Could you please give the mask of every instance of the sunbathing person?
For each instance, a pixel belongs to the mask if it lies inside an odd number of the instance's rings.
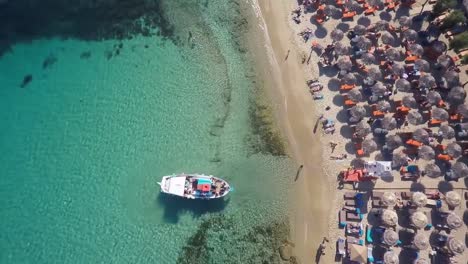
[[[330,158],[332,160],[342,160],[347,158],[347,154],[341,154],[337,156],[335,155],[331,155]]]

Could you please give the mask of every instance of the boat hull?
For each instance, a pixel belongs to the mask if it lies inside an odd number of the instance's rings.
[[[231,186],[224,180],[210,175],[198,174],[186,174],[177,174],[162,177],[161,182],[157,182],[161,187],[161,192],[165,194],[176,196],[188,199],[194,199],[209,200],[223,198],[232,190]]]

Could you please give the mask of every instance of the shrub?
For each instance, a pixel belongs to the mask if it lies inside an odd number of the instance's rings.
[[[454,49],[457,53],[460,49],[467,47],[468,47],[468,32],[464,32],[454,37],[454,39],[450,41],[450,49]]]
[[[441,29],[443,30],[448,29],[453,27],[457,24],[464,23],[466,22],[466,18],[463,11],[459,10],[455,10],[447,17],[443,20],[443,24],[441,25]]]
[[[438,15],[442,13],[448,9],[451,8],[455,7],[457,5],[457,1],[455,0],[440,0],[434,5],[433,10],[434,15]]]
[[[461,60],[461,64],[465,65],[468,64],[468,55],[466,55],[462,57]]]

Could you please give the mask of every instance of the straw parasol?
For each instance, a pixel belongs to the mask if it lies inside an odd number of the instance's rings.
[[[428,72],[430,70],[430,66],[429,62],[423,59],[417,59],[414,64],[414,68],[421,71]]]
[[[442,136],[445,139],[451,139],[455,137],[455,133],[454,129],[450,126],[446,124],[444,124],[439,127],[439,129],[438,134]],[[461,155],[461,152],[460,153]]]
[[[332,40],[336,41],[340,41],[342,40],[344,36],[344,32],[341,30],[337,28],[335,28],[335,29],[331,31],[330,35],[332,39]]]
[[[462,147],[458,144],[455,142],[453,142],[448,144],[446,150],[447,154],[451,156],[453,158],[457,158],[461,156],[462,154]]]
[[[441,54],[443,55],[438,56],[437,61],[438,64],[445,68],[448,68],[454,64],[453,60],[450,56],[446,54]]]
[[[382,33],[381,38],[381,39],[384,44],[393,45],[396,43],[394,36],[390,33],[386,31]]]
[[[422,46],[418,44],[414,43],[409,46],[409,50],[411,53],[412,54],[418,56],[422,56],[424,52],[424,50]]]
[[[388,226],[395,226],[398,222],[398,217],[395,211],[387,209],[384,209],[381,216],[381,219],[384,224]]]
[[[448,96],[448,100],[450,104],[454,105],[458,105],[463,103],[466,96],[466,92],[462,87],[458,86],[457,86],[453,88],[452,88],[449,93]]]
[[[352,10],[356,11],[361,9],[362,8],[360,4],[358,2],[351,0],[347,1],[346,1],[344,5],[350,10]]]
[[[423,120],[423,118],[421,114],[417,111],[413,110],[408,113],[407,118],[408,122],[413,125],[417,125],[422,124]]]
[[[343,75],[341,79],[347,84],[355,84],[356,82],[356,76],[352,73],[345,73],[347,74]]]
[[[431,75],[427,73],[420,77],[419,82],[419,86],[430,88],[435,86],[436,85],[436,81],[434,77]]]
[[[413,240],[413,244],[416,248],[416,249],[420,250],[424,250],[428,248],[430,244],[429,245],[429,240],[425,234],[421,232],[419,232],[414,236]]]
[[[424,171],[426,176],[427,175],[428,177],[435,178],[440,177],[442,175],[440,167],[434,163],[430,163],[426,165]]]
[[[393,154],[392,161],[392,165],[395,167],[400,167],[406,165],[408,162],[408,158],[406,154],[402,152],[397,152]]]
[[[363,50],[368,50],[372,45],[372,41],[364,36],[359,36],[357,37],[356,46]]]
[[[463,221],[460,216],[453,212],[452,212],[448,214],[446,218],[446,222],[449,227],[449,228],[453,229],[457,229],[463,226]]]
[[[363,137],[367,136],[371,131],[371,128],[369,124],[363,121],[362,121],[358,123],[355,128],[355,132],[358,136]]]
[[[340,70],[347,71],[351,70],[352,66],[352,63],[349,56],[341,56],[337,61],[337,65]]]
[[[355,262],[362,263],[366,263],[367,261],[367,247],[355,244],[351,244],[347,247],[349,247],[350,254],[349,255],[350,260]]]
[[[434,159],[435,155],[435,151],[430,147],[426,145],[422,146],[418,149],[418,157],[425,160],[430,160]]]
[[[416,31],[411,29],[409,29],[403,32],[404,39],[405,37],[406,39],[407,40],[411,42],[412,41],[416,41],[418,37],[418,35]]]
[[[395,61],[400,59],[401,55],[400,51],[395,48],[388,48],[385,52],[385,54],[389,60]]]
[[[384,0],[369,0],[367,1],[370,6],[382,6],[384,2],[382,1]]]
[[[451,71],[447,71],[444,75],[444,78],[447,80],[448,84],[449,84],[453,86],[459,85],[459,74],[455,71],[453,70],[449,70]]]
[[[349,91],[347,95],[349,99],[353,101],[358,102],[362,100],[362,94],[360,90],[358,89],[353,89]]]
[[[412,23],[412,19],[410,17],[406,16],[403,16],[398,19],[398,21],[399,25],[403,27],[411,27]]]
[[[461,198],[459,194],[455,191],[448,191],[445,195],[445,200],[449,206],[454,207],[455,207],[459,206],[461,202]]]
[[[430,45],[433,51],[440,54],[446,51],[447,50],[447,46],[444,42],[439,40],[436,40],[432,42],[431,41]]]
[[[376,81],[382,78],[382,74],[380,69],[376,67],[370,67],[368,70],[367,75],[368,73],[368,77],[375,81]]]
[[[362,147],[363,151],[367,154],[369,154],[377,150],[377,142],[376,144],[375,140],[368,138],[369,139],[365,139],[362,143]]]
[[[383,205],[390,207],[391,207],[395,206],[397,201],[396,196],[394,192],[384,192],[382,197],[382,201]]]
[[[382,120],[382,126],[384,129],[391,130],[395,129],[397,126],[397,124],[396,119],[391,116],[385,116]]]
[[[458,113],[464,117],[464,118],[468,118],[468,104],[460,104],[457,108],[457,113]]]
[[[419,259],[415,260],[414,264],[430,264],[430,263],[427,259],[423,258],[417,258]]]
[[[382,83],[380,82],[378,82],[372,86],[371,89],[372,93],[377,96],[384,96],[387,91],[387,90],[386,86]]]
[[[357,119],[361,119],[366,116],[366,109],[361,105],[356,105],[351,108],[350,107],[350,112],[351,116]]]
[[[334,51],[335,51],[337,55],[346,55],[350,54],[350,46],[347,45],[341,42],[336,42],[334,45]]]
[[[352,160],[350,164],[355,168],[359,168],[357,169],[363,168],[365,167],[366,161],[360,158],[356,158]]]
[[[364,64],[369,65],[375,63],[375,56],[371,53],[365,52],[367,53],[362,54],[361,56],[361,60]]]
[[[399,256],[393,251],[386,251],[383,258],[384,260],[384,264],[399,264]]]
[[[413,133],[413,138],[418,141],[421,142],[428,142],[429,138],[429,134],[428,133],[425,129],[421,128],[417,128]]]
[[[431,112],[431,117],[438,120],[443,121],[447,121],[449,117],[449,115],[447,111],[445,109],[441,108],[433,108]]]
[[[388,22],[384,20],[381,20],[377,21],[374,25],[374,29],[377,31],[387,31],[389,27],[389,22]]]
[[[412,200],[412,203],[419,207],[424,207],[427,203],[427,197],[424,193],[420,192],[413,192],[411,202]]]
[[[401,137],[397,135],[387,135],[385,139],[385,143],[389,149],[393,150],[404,144],[403,143]]]
[[[362,35],[366,33],[367,29],[365,26],[359,24],[353,27],[354,34],[355,33],[357,35]]]
[[[419,229],[425,228],[427,226],[428,222],[427,216],[422,212],[421,211],[417,211],[413,213],[412,213],[410,217],[411,223],[413,226]]]
[[[395,82],[395,87],[396,87],[398,91],[405,92],[409,92],[411,90],[411,86],[410,82],[405,79],[401,78]],[[414,100],[414,97],[410,97],[413,98]]]
[[[438,92],[434,91],[429,91],[427,95],[427,99],[430,104],[433,105],[437,105],[441,100],[441,96]]]
[[[390,110],[391,108],[391,106],[389,102],[387,101],[379,101],[377,104],[377,109],[380,111],[386,112]]]
[[[419,105],[414,97],[415,96],[409,95],[405,95],[402,99],[402,104],[407,107],[415,109],[417,109]]]
[[[371,20],[367,17],[363,16],[360,16],[357,21],[357,24],[365,26],[369,26],[371,24]]]
[[[341,10],[332,5],[328,5],[323,9],[325,10],[323,10],[326,15],[331,16],[337,15],[339,11],[341,14]]]
[[[397,243],[399,239],[398,233],[397,233],[391,229],[386,229],[383,235],[383,242],[388,245],[391,246],[395,246]]]
[[[452,254],[455,255],[462,255],[466,248],[463,242],[453,237],[449,237],[446,243],[447,247]]]
[[[452,166],[452,170],[454,174],[454,176],[458,178],[467,177],[468,175],[468,166],[464,163],[460,161],[458,161]]]
[[[405,72],[405,69],[403,64],[395,63],[392,65],[392,69],[391,69],[393,73],[400,76],[401,75]],[[404,78],[403,80],[405,80]]]

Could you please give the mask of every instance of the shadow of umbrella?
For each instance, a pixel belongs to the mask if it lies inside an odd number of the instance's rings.
[[[445,193],[453,190],[453,186],[450,182],[444,181],[440,181],[438,184],[438,189],[441,193]]]
[[[316,37],[322,39],[326,37],[328,32],[326,31],[328,30],[321,26],[320,26],[315,30],[314,34]]]
[[[422,184],[418,182],[413,182],[410,187],[410,190],[413,192],[423,192],[423,194],[425,190],[425,186]]]
[[[342,22],[340,23],[335,27],[338,29],[343,30],[341,31],[346,32],[350,29],[350,25],[346,23]]]
[[[174,224],[178,223],[180,214],[187,212],[191,213],[193,217],[200,217],[205,214],[218,212],[223,211],[228,204],[231,198],[223,198],[211,200],[196,200],[186,199],[161,193],[160,192],[157,198],[157,202],[164,207],[164,213],[163,218],[165,222]]]
[[[380,19],[387,21],[391,21],[392,20],[392,16],[389,12],[383,11],[379,14]]]

